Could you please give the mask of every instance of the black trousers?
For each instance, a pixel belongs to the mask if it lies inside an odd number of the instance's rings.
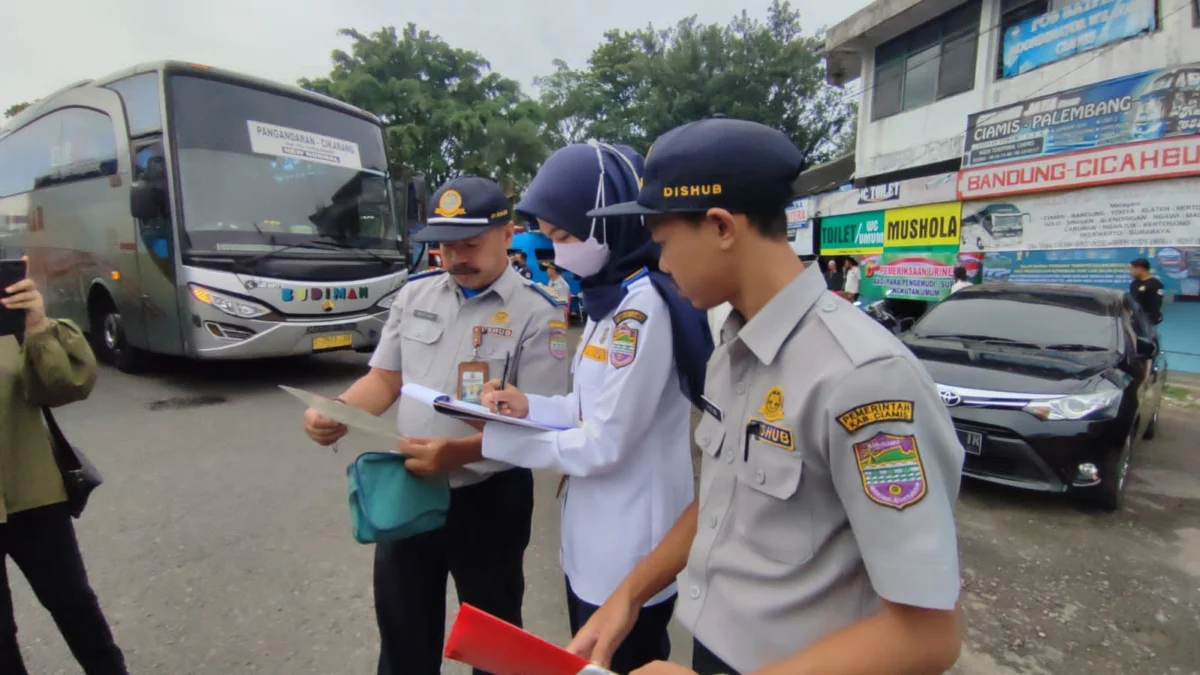
[[[613,655],[609,670],[624,675],[656,660],[665,661],[669,658],[671,647],[668,631],[668,625],[673,614],[677,597],[673,596],[663,602],[642,609],[632,630]],[[599,608],[580,599],[573,591],[568,580],[567,587],[568,614],[572,636],[576,634]]]
[[[17,631],[5,561],[10,556],[22,572],[42,605],[50,612],[68,646],[86,675],[127,675],[123,654],[116,644],[94,593],[89,583],[69,512],[64,503],[9,514],[7,523],[0,524],[0,661],[0,673],[7,675],[28,675],[18,646]]]
[[[513,624],[522,627],[522,603],[525,584],[523,567],[524,553],[530,539],[533,502],[533,476],[528,469],[511,469],[492,476],[479,484],[453,489],[446,525],[441,529],[397,542],[377,544],[374,571],[374,594],[381,641],[378,675],[436,675],[440,674],[445,634],[445,608],[448,576],[453,577],[459,600]],[[476,675],[487,675],[476,669]]]
[[[737,671],[730,667],[695,638],[693,644],[693,651],[692,670],[699,675],[739,675]]]

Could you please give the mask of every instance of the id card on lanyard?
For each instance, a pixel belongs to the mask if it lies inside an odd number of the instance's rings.
[[[482,404],[482,396],[484,385],[489,379],[488,363],[478,360],[478,350],[482,343],[483,327],[477,325],[472,328],[472,339],[473,353],[472,360],[458,363],[458,398],[463,401],[476,404]]]

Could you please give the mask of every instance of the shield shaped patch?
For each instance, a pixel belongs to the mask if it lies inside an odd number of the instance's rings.
[[[869,439],[853,446],[864,491],[871,500],[881,505],[901,510],[920,501],[926,495],[926,478],[915,437],[879,433]]]

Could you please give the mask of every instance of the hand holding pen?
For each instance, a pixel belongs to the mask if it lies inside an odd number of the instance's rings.
[[[529,402],[527,397],[517,389],[507,384],[508,367],[509,363],[507,358],[504,373],[500,380],[491,380],[484,385],[482,404],[494,413],[519,418],[527,418],[529,411]]]

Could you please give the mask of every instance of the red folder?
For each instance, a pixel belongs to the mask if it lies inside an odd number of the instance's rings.
[[[584,671],[602,673],[607,671],[590,669],[588,661],[517,627],[467,604],[462,604],[447,640],[444,652],[445,657],[497,675],[578,675]]]

